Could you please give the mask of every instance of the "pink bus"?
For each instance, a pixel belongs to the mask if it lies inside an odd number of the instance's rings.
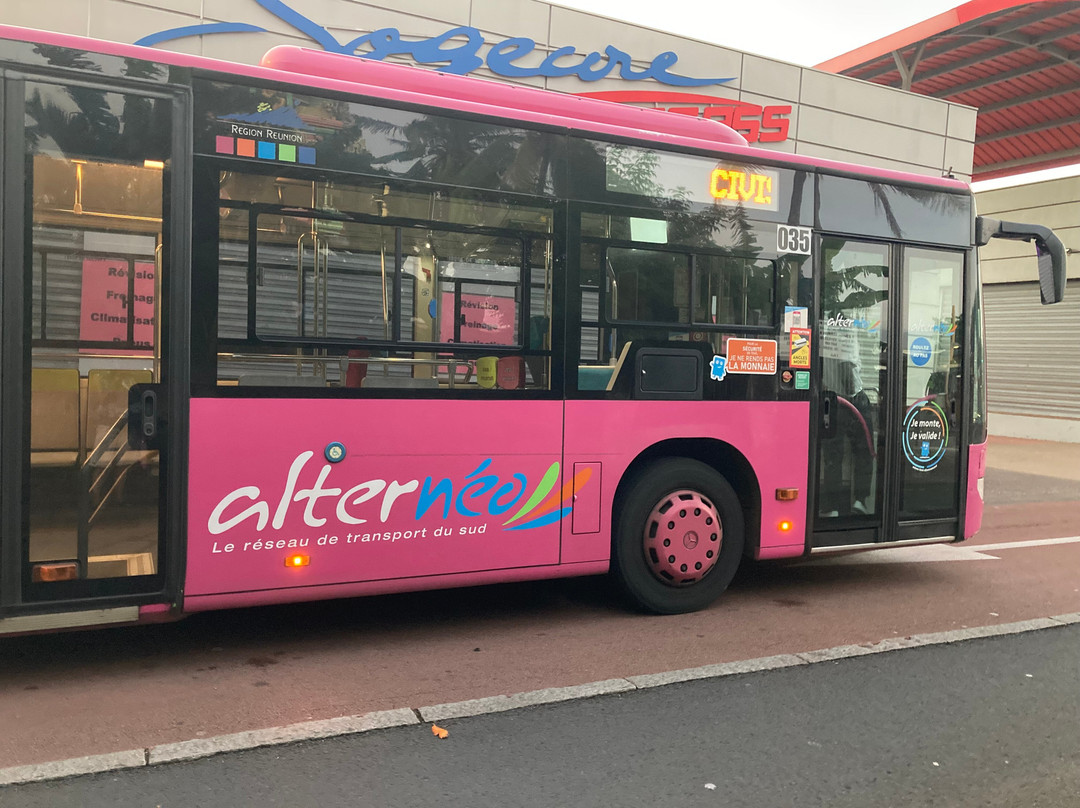
[[[978,218],[964,183],[763,151],[717,122],[291,47],[273,49],[258,68],[28,30],[0,28],[3,349],[0,353],[0,633],[164,620],[209,609],[613,572],[636,607],[664,614],[704,608],[724,592],[742,558],[781,559],[828,551],[962,540],[980,528],[986,431],[977,246],[996,236],[1036,242],[1044,303],[1063,295],[1064,251],[1050,230]]]

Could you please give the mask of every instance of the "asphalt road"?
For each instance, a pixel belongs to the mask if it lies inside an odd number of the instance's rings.
[[[1069,807],[1080,802],[1080,625],[1010,636],[909,649],[773,671],[725,677],[567,703],[441,722],[450,735],[437,740],[427,724],[231,754],[197,761],[8,788],[0,792],[3,808],[258,806],[520,806],[589,808],[677,806],[874,808],[878,806],[939,806],[1001,808]]]
[[[131,749],[305,721],[557,687],[910,635],[1080,612],[1080,543],[993,550],[996,544],[1077,535],[1075,501],[999,505],[987,511],[987,526],[976,544],[868,553],[795,565],[746,565],[729,593],[705,611],[661,619],[626,612],[603,579],[582,579],[212,613],[175,624],[2,640],[0,672],[0,726],[18,729],[0,733],[0,768]]]
[[[953,546],[891,550],[795,564],[746,565],[722,601],[697,614],[654,619],[625,612],[602,579],[569,580],[206,614],[177,624],[3,640],[0,650],[0,769],[379,710],[429,705],[893,638],[1080,612],[1080,543],[1043,544],[1045,538],[1076,536],[1080,469],[1039,457],[988,472],[985,529],[974,542]],[[849,680],[859,716],[903,704],[877,733],[917,731],[919,722],[952,721],[967,708],[937,702],[934,666],[893,678],[886,660],[933,659],[948,680],[948,654],[980,645],[969,643],[743,677],[581,702],[582,718],[568,704],[451,722],[452,736],[434,747],[427,726],[225,756],[215,760],[0,789],[0,808],[10,805],[212,805],[279,804],[413,805],[432,795],[470,805],[635,805],[633,794],[678,782],[689,788],[672,805],[717,798],[728,782],[740,800],[751,798],[741,771],[770,764],[770,783],[807,783],[800,766],[815,766],[814,779],[853,778],[864,746],[870,751],[873,724],[828,748],[845,751],[835,759],[785,758],[791,752],[789,704],[844,707],[844,687],[832,697],[818,670],[851,665],[870,677],[865,692]],[[734,693],[756,680],[788,682],[789,693],[758,703],[759,723],[727,720]],[[193,776],[194,792],[171,792],[157,779],[169,771],[202,772],[201,765],[229,767],[233,770],[210,795],[198,790],[217,783],[211,774]],[[952,676],[973,695],[998,691],[994,682],[978,683],[994,666],[971,667],[959,657]],[[502,757],[508,787],[520,785],[519,797],[498,790],[498,779],[476,779],[476,766]],[[1036,751],[1056,744],[1072,752],[1076,740],[1043,721],[1045,739],[1016,739]],[[636,782],[623,765],[641,770],[637,791],[603,791],[608,780]],[[295,789],[333,789],[346,769],[367,783],[307,794]],[[470,736],[476,740],[477,765],[453,757]],[[1038,802],[958,802],[954,791],[938,805],[1034,805]],[[699,747],[708,754],[684,772],[676,758]],[[923,804],[897,796],[892,803],[842,802],[833,794],[822,805]],[[701,796],[692,787],[699,772],[716,772]],[[821,726],[850,723],[851,715],[818,715]],[[712,687],[727,700],[721,705],[697,699]],[[986,641],[1011,657],[1014,638]],[[474,780],[448,787],[454,773],[471,773]],[[549,716],[565,716],[563,729],[549,729]],[[592,723],[604,731],[578,745]],[[756,749],[757,763],[732,747]],[[106,794],[109,782],[133,790]],[[1070,628],[1040,633],[1072,637]],[[1054,676],[1063,689],[1078,684]],[[485,748],[484,734],[500,742]],[[1062,476],[1026,473],[1033,468]]]

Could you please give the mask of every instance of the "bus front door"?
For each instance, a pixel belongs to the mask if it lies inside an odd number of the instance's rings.
[[[134,619],[139,603],[162,600],[165,589],[165,526],[171,521],[164,494],[172,472],[164,413],[183,409],[169,400],[175,357],[164,346],[179,335],[165,309],[178,259],[171,246],[185,242],[179,230],[182,206],[166,201],[179,188],[185,159],[177,145],[185,107],[183,98],[148,84],[145,89],[23,73],[4,76],[2,334],[2,532],[0,538],[0,619],[12,628],[22,612],[83,614],[93,605],[98,623]]]
[[[949,539],[959,535],[961,453],[959,432],[962,382],[962,294],[964,253],[834,238],[821,240],[816,360],[818,371],[816,462],[813,547],[842,547],[891,541]]]

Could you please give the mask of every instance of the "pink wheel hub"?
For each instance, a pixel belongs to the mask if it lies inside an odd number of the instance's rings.
[[[717,510],[713,504],[698,492],[684,489],[675,491],[661,499],[650,513],[645,523],[643,539],[646,559],[654,575],[663,582],[673,586],[686,586],[701,580],[717,563],[722,542],[722,525]]]

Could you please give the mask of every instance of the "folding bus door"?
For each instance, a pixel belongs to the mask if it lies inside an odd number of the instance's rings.
[[[176,405],[168,399],[173,357],[165,348],[174,324],[165,308],[181,262],[171,253],[184,219],[168,201],[184,172],[174,139],[183,128],[183,100],[169,93],[41,76],[8,74],[4,82],[4,178],[2,430],[2,567],[0,571],[0,612],[14,614],[33,603],[52,602],[51,609],[122,606],[113,619],[132,619],[135,604],[163,598],[167,526],[173,502],[165,497],[173,457],[162,415]]]
[[[959,535],[961,460],[960,433],[963,381],[963,252],[829,237],[821,241],[819,305],[815,340],[817,399],[814,546],[847,546],[885,541],[951,539]]]

